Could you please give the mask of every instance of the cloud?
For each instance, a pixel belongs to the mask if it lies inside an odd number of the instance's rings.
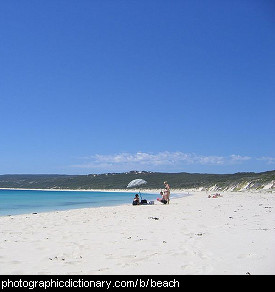
[[[265,161],[267,164],[272,165],[270,164],[275,164],[275,158],[273,157],[261,157],[256,160]]]
[[[230,159],[232,163],[239,163],[245,161],[251,160],[251,157],[247,156],[242,156],[233,154],[233,155],[230,156]]]
[[[73,165],[73,167],[109,171],[126,171],[131,169],[142,170],[171,169],[179,169],[185,166],[190,165],[219,166],[237,164],[243,163],[251,159],[252,157],[233,154],[229,156],[216,156],[214,155],[210,156],[200,155],[193,153],[175,152],[163,151],[165,152],[153,153],[140,152],[132,153],[128,153],[126,152],[106,155],[100,154],[96,154],[89,157],[85,157],[85,162],[81,164]]]

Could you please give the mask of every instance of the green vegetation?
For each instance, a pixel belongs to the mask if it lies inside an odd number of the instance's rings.
[[[203,188],[209,188],[213,186],[217,189],[223,190],[224,189],[239,190],[246,186],[253,189],[260,189],[269,183],[275,182],[275,170],[260,173],[246,172],[248,173],[221,174],[179,173],[162,173],[141,171],[143,172],[133,171],[122,173],[90,174],[88,175],[0,175],[0,188],[14,188],[37,189],[125,189],[131,180],[139,178],[146,180],[148,183],[140,188],[159,189],[163,187],[163,183],[166,179],[168,181],[172,189]]]

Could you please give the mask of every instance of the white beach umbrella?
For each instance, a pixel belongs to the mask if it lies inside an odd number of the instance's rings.
[[[127,186],[127,188],[136,187],[138,187],[142,185],[147,184],[147,181],[146,181],[142,179],[134,179],[136,180],[132,180]]]

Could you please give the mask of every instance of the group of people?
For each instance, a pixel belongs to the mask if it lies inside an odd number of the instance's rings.
[[[157,201],[162,202],[160,203],[166,204],[168,203],[169,205],[170,199],[170,187],[166,180],[164,183],[165,187],[164,186],[164,191],[161,190],[160,192],[161,198],[157,198]],[[141,203],[140,200],[139,196],[140,195],[136,194],[133,201],[133,205],[139,205]]]

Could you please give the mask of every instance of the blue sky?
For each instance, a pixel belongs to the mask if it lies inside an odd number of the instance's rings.
[[[35,173],[83,174],[142,170],[168,172],[187,172],[230,173],[242,171],[263,171],[275,169],[274,100],[275,80],[275,6],[274,1],[264,0],[189,0],[115,0],[40,0],[3,0],[0,4],[0,173]]]

